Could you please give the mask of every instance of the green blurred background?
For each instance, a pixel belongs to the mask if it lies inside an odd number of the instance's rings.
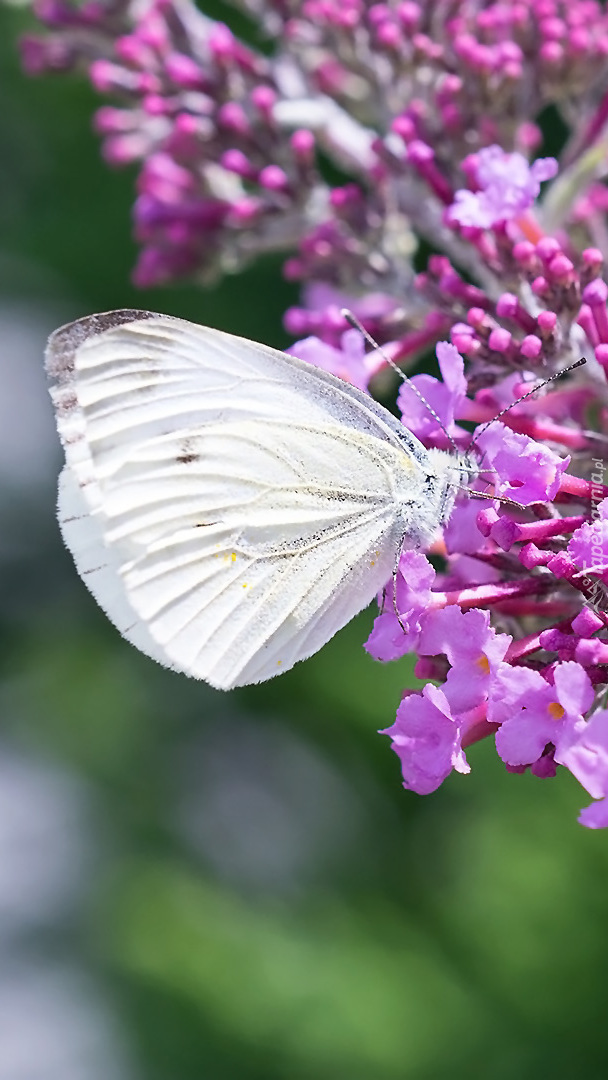
[[[61,543],[53,513],[60,454],[41,366],[46,333],[62,322],[97,310],[134,305],[181,315],[281,346],[281,312],[296,296],[280,279],[278,263],[268,262],[205,293],[192,286],[137,293],[128,282],[135,252],[129,236],[134,173],[108,171],[91,128],[94,94],[77,78],[28,80],[20,73],[14,42],[31,21],[23,10],[0,8],[0,597],[0,1080],[452,1080],[459,1077],[606,1077],[608,1061],[604,995],[608,989],[608,835],[578,827],[575,814],[586,798],[566,774],[553,781],[506,775],[490,745],[470,750],[471,777],[453,776],[437,794],[423,799],[402,790],[397,759],[377,730],[391,723],[410,664],[375,665],[361,649],[373,616],[366,612],[316,657],[268,685],[224,695],[161,669],[122,641],[84,589]]]

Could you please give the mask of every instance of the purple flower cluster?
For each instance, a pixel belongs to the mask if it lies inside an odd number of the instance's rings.
[[[596,88],[608,56],[608,20],[599,4],[585,0],[567,4],[554,0],[463,4],[452,1],[370,3],[363,0],[247,0],[244,5],[273,49],[270,57],[240,41],[227,26],[205,16],[188,0],[87,0],[78,6],[66,0],[35,0],[34,12],[50,33],[23,40],[25,69],[34,74],[83,67],[96,91],[117,101],[98,110],[94,124],[103,138],[104,156],[112,166],[142,161],[134,213],[135,234],[142,248],[134,279],[144,286],[192,273],[206,278],[240,267],[263,250],[294,252],[285,269],[293,279],[402,296],[411,279],[407,263],[415,242],[409,215],[424,238],[436,244],[445,234],[438,208],[428,197],[428,187],[442,206],[450,204],[463,179],[460,162],[492,142],[526,151],[537,145],[541,133],[531,120],[545,105],[562,105],[570,123],[593,132],[587,91]],[[353,177],[350,183],[334,188],[323,178],[320,151]],[[538,162],[529,188],[548,175]],[[457,213],[472,209],[468,195]]]
[[[397,400],[404,424],[428,447],[467,449],[471,438],[483,470],[471,498],[462,498],[432,550],[437,570],[422,552],[405,552],[366,646],[384,662],[416,651],[418,676],[430,681],[421,693],[406,691],[389,734],[401,761],[405,786],[423,794],[434,790],[452,771],[469,772],[465,749],[489,734],[508,770],[548,777],[567,767],[595,801],[579,818],[590,827],[608,826],[608,492],[608,387],[607,187],[608,15],[596,0],[392,0],[383,4],[352,0],[245,0],[244,5],[269,47],[262,53],[184,0],[88,0],[77,9],[63,0],[37,0],[34,10],[48,32],[23,42],[25,66],[32,73],[84,68],[97,91],[115,100],[99,109],[95,120],[109,164],[141,162],[133,220],[141,251],[134,279],[144,286],[190,274],[204,280],[238,268],[269,249],[286,253],[285,276],[302,283],[302,301],[284,316],[296,354],[367,390],[387,387],[387,357],[404,368],[435,347],[441,378],[418,374],[411,380],[432,408],[428,410],[406,381]],[[534,156],[543,139],[537,117],[549,106],[560,113],[569,135],[559,159]],[[341,311],[349,306],[383,348],[368,351]],[[328,158],[350,179],[337,187],[326,180]],[[531,392],[582,355],[588,364]],[[413,268],[421,240],[431,252],[422,274]]]

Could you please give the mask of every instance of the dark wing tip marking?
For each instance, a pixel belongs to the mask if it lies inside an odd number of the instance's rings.
[[[73,371],[75,354],[80,346],[88,339],[126,323],[160,317],[156,313],[134,309],[123,309],[98,314],[90,315],[65,325],[53,332],[49,338],[45,355],[45,365],[48,376],[61,381]]]

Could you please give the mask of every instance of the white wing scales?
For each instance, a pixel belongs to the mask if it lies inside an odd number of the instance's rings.
[[[137,617],[126,596],[120,572],[120,555],[105,544],[99,518],[90,512],[82,489],[77,482],[75,474],[66,466],[60,475],[58,497],[58,514],[63,538],[75,561],[80,574],[97,601],[125,638],[148,655],[162,663],[167,663],[162,650],[151,636],[145,624]]]
[[[410,439],[419,458],[425,450],[383,409],[364,394],[320,371],[266,347],[163,316],[120,311],[59,330],[50,341],[47,364],[58,383],[52,391],[67,462],[60,490],[59,511],[63,534],[82,577],[122,634],[153,658],[223,689],[270,678],[315,652],[378,593],[390,576],[403,534],[403,485],[419,490],[424,473],[404,451],[403,439]]]

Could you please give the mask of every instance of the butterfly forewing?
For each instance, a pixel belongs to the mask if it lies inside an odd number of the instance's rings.
[[[48,366],[59,381],[53,393],[69,472],[59,491],[63,536],[86,583],[123,634],[156,659],[223,688],[269,679],[314,652],[371,600],[390,577],[404,531],[400,514],[404,483],[417,490],[423,473],[404,449],[405,437],[424,455],[422,447],[383,409],[367,396],[327,374],[264,346],[163,316],[117,312],[62,329],[50,340]]]

